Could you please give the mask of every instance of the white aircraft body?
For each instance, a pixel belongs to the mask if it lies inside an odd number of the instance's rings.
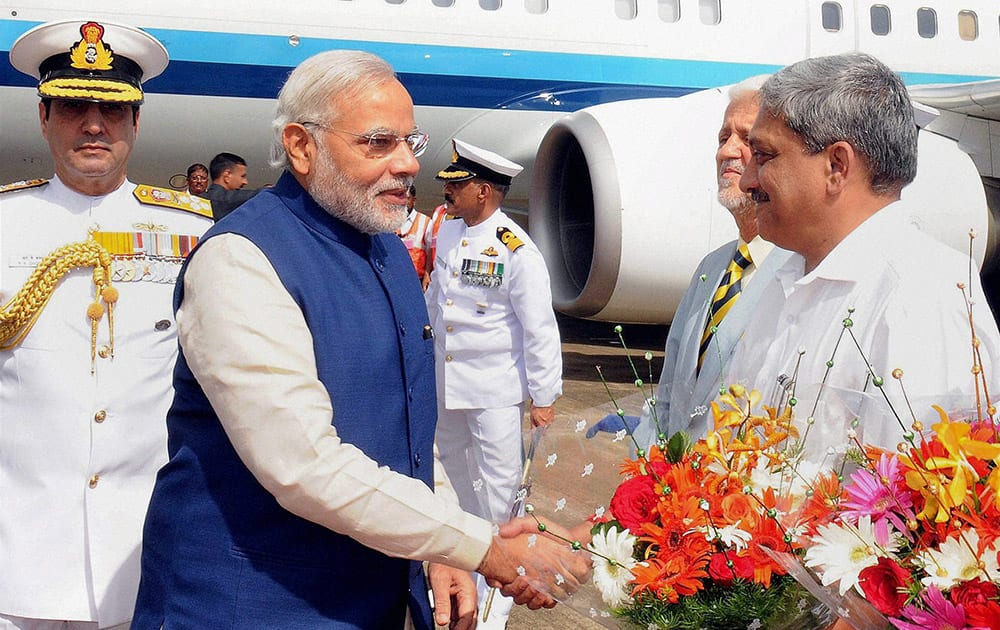
[[[733,221],[716,201],[715,147],[728,85],[808,57],[857,50],[874,54],[903,75],[918,106],[922,128],[919,178],[903,194],[923,228],[965,251],[970,228],[978,233],[972,247],[976,262],[993,266],[992,227],[1000,165],[1000,10],[996,0],[390,0],[197,1],[109,0],[94,6],[66,0],[29,0],[0,8],[0,55],[5,57],[16,37],[39,22],[75,18],[102,19],[135,25],[150,31],[166,45],[172,61],[163,75],[147,82],[139,139],[128,173],[134,181],[164,185],[193,162],[207,163],[216,152],[231,151],[247,158],[252,187],[274,181],[278,174],[267,166],[274,98],[291,68],[310,55],[333,48],[365,49],[389,60],[414,98],[418,125],[432,137],[417,184],[422,207],[439,204],[440,185],[432,176],[450,160],[453,136],[490,149],[527,166],[512,188],[507,205],[529,213],[530,229],[549,265],[556,308],[571,315],[618,322],[668,322],[701,256],[736,235]],[[51,158],[39,131],[35,82],[0,59],[0,182],[51,175]]]

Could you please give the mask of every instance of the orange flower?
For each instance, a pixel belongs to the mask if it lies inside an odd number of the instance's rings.
[[[680,597],[694,594],[703,588],[703,584],[701,580],[708,577],[706,569],[707,559],[697,564],[689,562],[682,556],[677,556],[666,559],[652,558],[646,564],[633,567],[634,583],[633,595],[635,596],[647,591],[658,597],[674,603],[678,602]]]

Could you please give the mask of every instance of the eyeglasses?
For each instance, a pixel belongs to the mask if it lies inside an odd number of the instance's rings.
[[[408,147],[415,157],[422,155],[426,149],[429,139],[427,134],[417,131],[412,132],[404,136],[386,132],[379,132],[368,134],[358,134],[334,128],[322,123],[306,121],[299,124],[310,127],[317,127],[328,131],[342,133],[357,138],[367,145],[369,157],[383,157],[392,152],[400,142],[405,142]]]

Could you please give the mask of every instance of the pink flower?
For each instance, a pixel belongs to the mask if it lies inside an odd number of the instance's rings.
[[[947,601],[940,590],[934,586],[929,586],[923,594],[924,609],[911,605],[906,606],[900,615],[910,622],[891,618],[890,622],[899,630],[964,630],[966,626],[966,616],[963,608]]]
[[[870,516],[873,523],[876,541],[880,546],[889,542],[889,523],[893,525],[898,532],[908,535],[908,530],[905,525],[906,520],[914,518],[912,500],[897,458],[883,453],[878,462],[874,473],[867,469],[861,469],[851,475],[851,484],[846,487],[847,500],[840,505],[844,516],[851,524],[856,524],[859,518],[866,515]]]

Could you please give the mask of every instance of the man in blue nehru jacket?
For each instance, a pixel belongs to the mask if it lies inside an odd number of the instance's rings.
[[[291,75],[279,95],[272,152],[274,165],[286,170],[273,189],[264,190],[207,233],[182,271],[175,300],[181,350],[175,375],[175,399],[167,418],[170,460],[158,475],[145,525],[141,582],[133,628],[372,629],[445,626],[472,628],[477,609],[470,571],[479,570],[518,602],[533,608],[555,605],[552,597],[574,589],[589,569],[589,560],[548,538],[512,534],[519,522],[494,535],[490,522],[463,512],[439,467],[433,443],[435,429],[434,342],[420,286],[406,250],[394,232],[406,216],[407,195],[428,137],[415,126],[412,100],[387,63],[367,52],[327,51],[304,61]],[[433,620],[421,561],[427,561],[435,608]]]

